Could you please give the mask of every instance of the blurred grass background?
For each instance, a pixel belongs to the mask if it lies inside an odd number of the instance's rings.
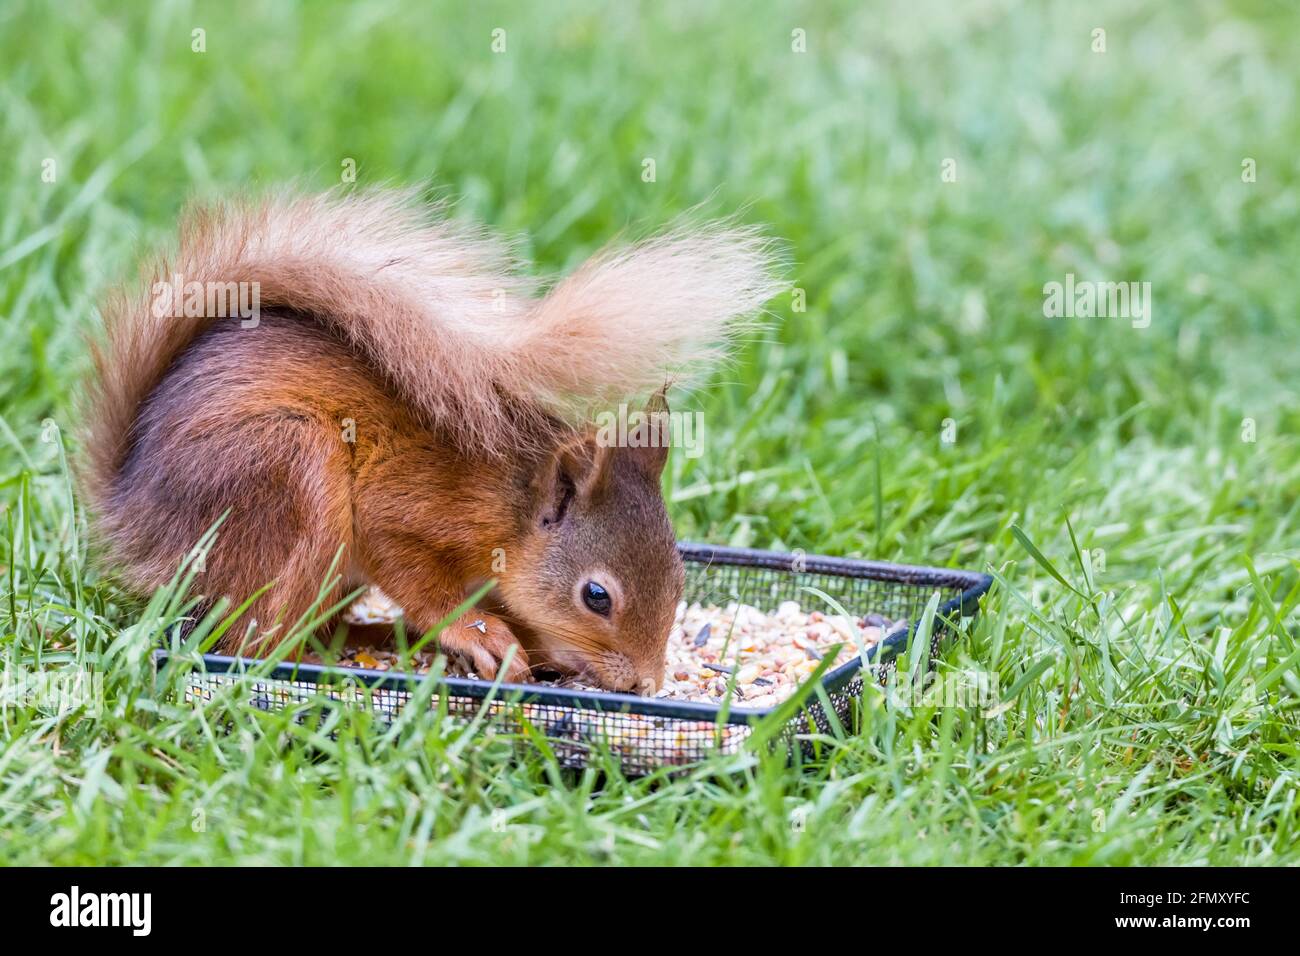
[[[0,844],[11,859],[69,861],[540,861],[590,858],[684,862],[1270,862],[1296,859],[1296,589],[1298,369],[1297,8],[1268,2],[758,4],[254,3],[18,3],[0,6],[0,501],[5,509],[0,649],[8,665],[59,664],[64,632],[109,673],[109,712],[93,720],[6,709],[0,775]],[[163,629],[82,568],[54,426],[67,435],[97,293],[131,274],[143,249],[167,241],[185,199],[295,180],[310,189],[333,186],[350,159],[360,184],[419,183],[515,238],[546,274],[571,267],[614,235],[643,235],[692,206],[761,224],[789,248],[791,295],[773,300],[774,327],[683,407],[703,410],[708,434],[703,457],[673,456],[667,486],[682,537],[996,570],[1005,580],[949,664],[992,670],[1016,693],[996,714],[882,710],[813,771],[744,763],[740,782],[668,783],[561,781],[545,761],[515,765],[487,741],[447,751],[447,730],[433,727],[381,754],[346,732],[324,766],[308,760],[309,732],[235,709],[241,734],[218,738],[148,685],[138,652]],[[1043,318],[1043,285],[1066,277],[1152,283],[1153,320]],[[1079,592],[1062,587],[1015,540],[1018,525]],[[521,826],[508,845],[484,821],[502,805]],[[194,806],[224,820],[222,836],[190,830]],[[812,808],[806,831],[788,826],[792,807]],[[410,779],[412,752],[428,777]]]

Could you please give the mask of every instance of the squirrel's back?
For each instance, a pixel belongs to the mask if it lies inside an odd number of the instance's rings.
[[[170,580],[180,560],[228,510],[233,512],[222,528],[223,547],[213,552],[206,572],[230,594],[251,594],[268,581],[255,579],[269,564],[283,577],[301,539],[318,538],[329,551],[347,539],[346,515],[350,513],[351,475],[396,435],[436,442],[436,436],[424,436],[403,403],[370,364],[325,328],[270,310],[251,328],[220,324],[204,331],[183,350],[138,410],[131,427],[132,442],[94,512],[98,546],[110,549],[117,575],[134,588],[146,592]]]

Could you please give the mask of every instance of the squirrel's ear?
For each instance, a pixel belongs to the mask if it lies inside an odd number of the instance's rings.
[[[565,440],[543,459],[540,472],[533,482],[540,522],[544,528],[559,523],[574,499],[585,502],[604,493],[610,479],[613,449],[598,441],[596,430],[588,429]]]
[[[651,397],[647,404],[641,420],[628,434],[628,447],[626,452],[644,473],[653,480],[658,480],[666,463],[671,437],[669,410],[666,396],[667,384]]]

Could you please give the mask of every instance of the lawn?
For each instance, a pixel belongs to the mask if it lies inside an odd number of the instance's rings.
[[[1261,2],[1111,3],[666,4],[139,3],[0,4],[0,660],[12,673],[77,668],[102,678],[102,707],[58,713],[39,700],[0,707],[0,862],[13,863],[1279,864],[1300,862],[1300,674],[1296,608],[1300,601],[1300,368],[1298,8]],[[386,735],[363,715],[335,714],[324,727],[234,703],[197,710],[177,701],[175,673],[155,682],[148,652],[176,622],[182,601],[169,591],[147,606],[105,582],[68,467],[77,454],[75,398],[99,294],[169,236],[185,199],[289,181],[326,189],[355,167],[357,184],[421,184],[513,237],[543,276],[571,267],[613,235],[644,235],[691,208],[760,225],[787,249],[790,291],[769,303],[774,321],[704,388],[679,400],[706,420],[704,454],[671,457],[664,488],[681,538],[988,570],[997,580],[980,616],[937,666],[995,676],[998,698],[980,707],[893,706],[869,692],[858,733],[823,740],[819,758],[801,769],[751,754],[712,760],[677,778],[626,779],[608,763],[579,774],[425,715]],[[1075,280],[1150,283],[1147,318],[1045,316],[1045,284]]]

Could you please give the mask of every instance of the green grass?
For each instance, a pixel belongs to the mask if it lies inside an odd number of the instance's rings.
[[[0,5],[0,659],[7,668],[92,668],[105,682],[101,714],[12,705],[0,709],[0,860],[11,863],[832,863],[1271,864],[1300,862],[1296,543],[1300,528],[1300,333],[1297,9],[1263,2],[1152,4],[853,3],[745,8],[698,0],[607,13],[595,4],[40,4]],[[459,199],[458,212],[512,232],[545,272],[569,267],[614,233],[644,233],[694,205],[761,224],[787,244],[806,312],[779,296],[774,329],[686,404],[707,416],[705,455],[670,461],[671,509],[683,538],[988,569],[1000,579],[978,622],[941,665],[996,674],[1003,700],[992,708],[887,707],[870,695],[860,734],[824,741],[822,757],[802,770],[747,755],[708,763],[679,780],[562,773],[543,757],[512,761],[510,744],[421,717],[386,735],[358,714],[306,726],[232,702],[197,711],[176,701],[176,673],[153,679],[147,654],[179,610],[171,593],[146,608],[108,586],[87,562],[86,526],[67,479],[76,392],[98,291],[131,273],[142,247],[165,240],[185,198],[295,179],[313,189],[337,182],[344,158],[355,159],[359,182],[427,183]],[[1042,286],[1077,277],[1151,282],[1155,304],[1149,329],[1118,319],[1044,319]],[[490,52],[492,28],[507,30],[506,53]],[[791,52],[793,28],[806,29],[808,53]],[[190,52],[193,28],[206,29],[206,54]],[[1092,52],[1092,28],[1106,28],[1107,52]],[[957,159],[957,182],[940,181],[947,157]],[[1243,158],[1256,161],[1257,182],[1242,182]],[[641,181],[644,158],[656,159],[656,182]],[[56,182],[41,181],[44,159],[56,160]]]

